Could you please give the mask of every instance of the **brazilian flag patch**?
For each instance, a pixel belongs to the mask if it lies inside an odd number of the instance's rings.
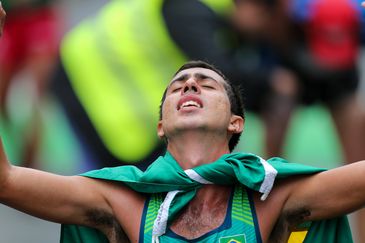
[[[219,243],[246,243],[246,239],[245,234],[240,234],[238,235],[228,236],[219,238]]]

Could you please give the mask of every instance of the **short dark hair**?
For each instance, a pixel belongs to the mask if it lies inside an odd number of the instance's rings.
[[[231,83],[231,82],[219,69],[214,66],[203,61],[198,60],[194,60],[186,63],[179,68],[173,76],[176,76],[180,72],[187,69],[196,68],[202,68],[209,69],[215,72],[221,76],[225,82],[224,87],[228,95],[231,107],[231,112],[236,115],[240,116],[245,119],[243,99],[241,94],[240,87]],[[229,142],[229,148],[231,153],[238,143],[240,139],[242,132],[237,134],[233,134]],[[159,111],[159,119],[162,120],[162,107],[166,97],[167,87],[164,92],[161,101]]]

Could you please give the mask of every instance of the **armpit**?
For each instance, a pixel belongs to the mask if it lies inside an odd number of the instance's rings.
[[[290,212],[288,211],[282,214],[281,215],[278,219],[271,233],[269,238],[269,242],[277,243],[282,242],[288,242],[289,237],[292,232],[298,230],[298,225],[299,225],[306,221],[306,220],[310,215],[311,214],[309,210],[304,208],[299,208],[301,209],[297,209]]]
[[[87,220],[89,224],[93,225],[102,232],[104,233],[104,234],[108,239],[110,243],[129,242],[131,242],[130,241],[123,229],[117,220],[115,216],[102,210],[98,210],[96,209],[94,210],[89,210],[87,213]]]

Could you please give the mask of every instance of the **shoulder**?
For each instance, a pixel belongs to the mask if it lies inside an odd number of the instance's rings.
[[[254,193],[253,197],[261,235],[264,242],[270,240],[270,241],[277,240],[287,237],[287,233],[296,225],[300,222],[301,216],[306,213],[305,209],[298,204],[288,205],[287,203],[293,191],[300,184],[312,175],[300,176],[294,176],[289,178],[277,180],[271,192],[265,201],[260,200],[261,194],[257,192]]]
[[[125,232],[129,239],[136,239],[138,240],[140,224],[144,206],[147,196],[146,194],[139,193],[131,189],[120,182],[90,178],[81,176],[77,179],[80,181],[84,181],[93,185],[93,186],[103,197],[108,205],[107,209],[95,207],[87,212],[88,220],[92,221],[91,224],[94,225],[110,238],[110,235],[123,236],[122,232]]]
[[[93,178],[81,176],[77,176],[75,179],[84,184],[90,184],[89,186],[99,193],[102,194],[106,201],[112,205],[114,201],[118,201],[118,204],[129,205],[131,204],[136,205],[144,204],[146,198],[145,194],[137,192],[133,190],[127,186],[122,182],[115,181],[102,179]]]

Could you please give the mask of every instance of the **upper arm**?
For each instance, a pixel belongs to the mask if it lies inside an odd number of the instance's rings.
[[[283,208],[283,212],[293,212],[302,213],[302,220],[316,220],[334,217],[352,212],[362,207],[365,203],[365,193],[363,193],[365,186],[365,161],[351,164],[309,176],[306,176],[292,181],[288,188],[288,196]]]
[[[9,206],[37,217],[60,223],[87,224],[87,211],[93,208],[98,208],[105,211],[110,212],[111,210],[104,195],[104,191],[108,188],[100,182],[95,180],[78,176],[62,176],[27,168],[16,167],[12,167],[7,181],[1,189],[0,196],[1,202]]]

